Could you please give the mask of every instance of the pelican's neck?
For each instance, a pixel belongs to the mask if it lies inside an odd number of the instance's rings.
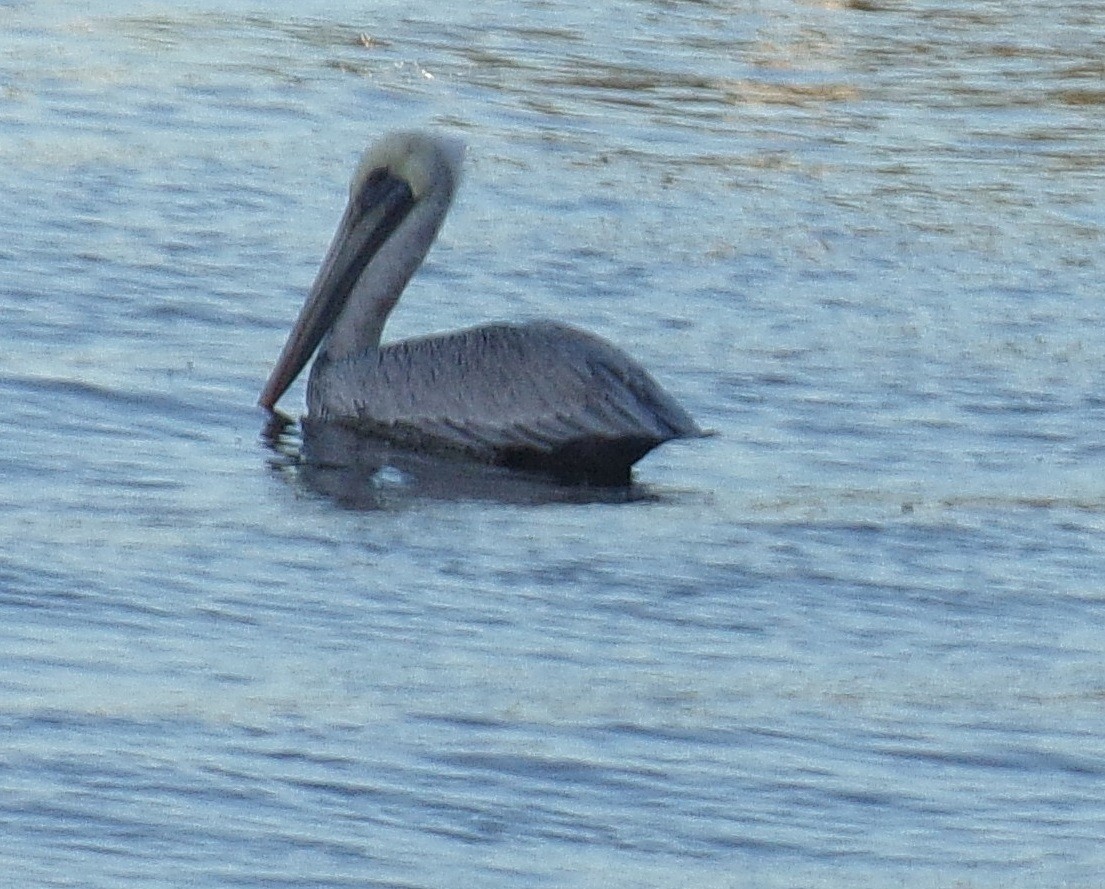
[[[321,345],[321,354],[332,360],[339,360],[375,351],[379,346],[386,321],[410,279],[420,266],[433,243],[448,211],[454,192],[453,176],[444,176],[436,179],[365,267],[353,286],[343,308]]]
[[[387,319],[398,298],[398,294],[389,300],[382,290],[362,286],[367,280],[367,276],[362,276],[341,313],[322,341],[318,358],[323,359],[339,360],[377,350],[379,346]],[[415,269],[398,284],[400,293]]]

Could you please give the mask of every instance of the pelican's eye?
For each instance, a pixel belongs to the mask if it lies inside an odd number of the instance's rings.
[[[386,167],[378,167],[371,170],[365,180],[365,186],[372,186],[380,184],[388,175],[388,171]]]

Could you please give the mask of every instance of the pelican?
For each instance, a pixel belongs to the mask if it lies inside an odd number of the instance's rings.
[[[356,168],[344,214],[305,303],[260,396],[259,403],[270,412],[317,350],[307,387],[308,421],[343,425],[402,449],[461,456],[487,464],[549,474],[566,481],[611,485],[629,484],[632,464],[668,440],[704,436],[697,424],[637,362],[611,343],[569,325],[543,320],[519,324],[496,323],[380,345],[386,319],[435,240],[459,183],[464,147],[452,140],[421,133],[395,133],[369,148]]]

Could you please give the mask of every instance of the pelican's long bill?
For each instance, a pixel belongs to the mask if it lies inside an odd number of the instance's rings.
[[[415,199],[411,185],[405,178],[381,167],[369,171],[363,181],[356,184],[335,235],[302,309],[260,396],[259,404],[270,411],[302,370],[337,319],[369,263],[414,207]]]

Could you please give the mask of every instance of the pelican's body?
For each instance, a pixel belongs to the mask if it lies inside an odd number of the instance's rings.
[[[635,361],[610,343],[567,325],[545,321],[517,325],[496,324],[380,345],[383,326],[405,285],[424,258],[449,208],[459,177],[461,151],[455,144],[420,134],[396,134],[368,151],[355,174],[345,215],[305,305],[262,394],[260,404],[271,409],[321,343],[308,383],[308,416],[313,421],[336,422],[404,448],[459,454],[488,464],[550,472],[564,479],[610,484],[627,484],[633,462],[664,441],[704,434],[686,412]]]

